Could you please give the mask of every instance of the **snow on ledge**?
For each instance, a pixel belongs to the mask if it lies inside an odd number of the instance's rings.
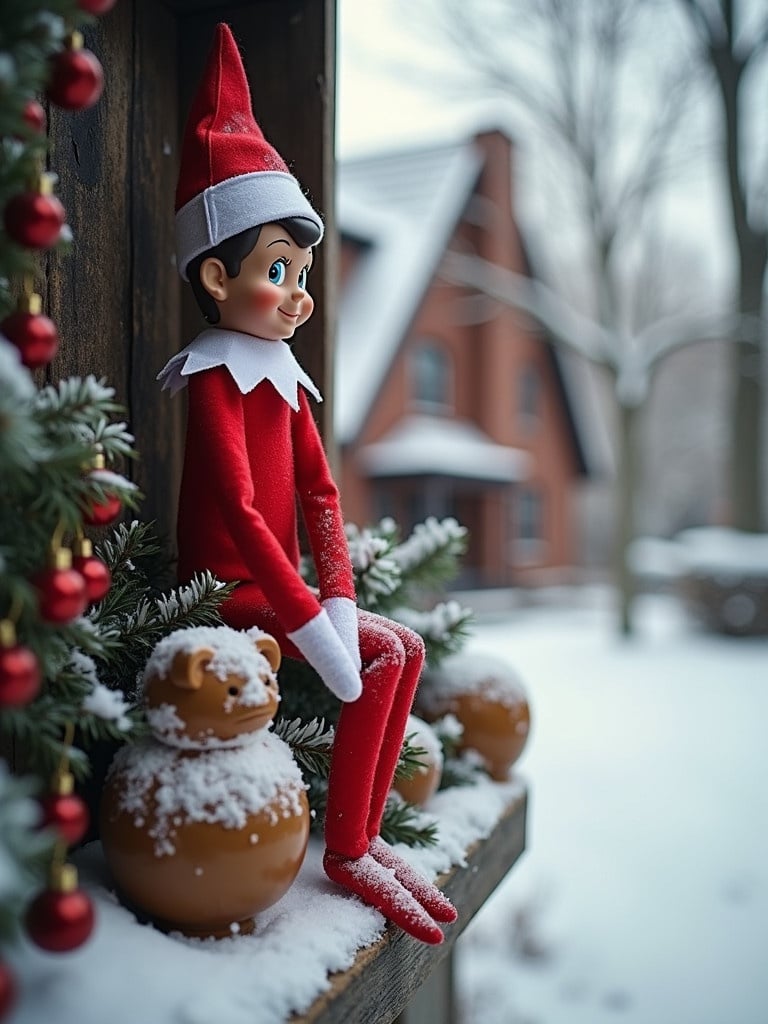
[[[297,879],[280,901],[259,915],[253,935],[202,941],[164,934],[149,925],[141,925],[114,897],[99,843],[89,844],[77,857],[82,886],[88,890],[96,903],[97,929],[83,948],[67,955],[46,955],[24,940],[7,955],[12,969],[16,973],[20,997],[13,1024],[39,1024],[43,1020],[62,1024],[134,1024],[138,1022],[198,1024],[281,1024],[294,1013],[301,1014],[330,986],[329,974],[350,968],[359,950],[379,940],[385,925],[383,916],[328,880],[322,870],[322,844],[314,837]],[[426,808],[439,825],[440,840],[436,847],[418,850],[399,845],[397,850],[429,878],[466,862],[466,852],[473,843],[488,836],[505,811],[524,791],[524,780],[514,777],[502,784],[483,778],[476,786],[454,787],[436,794]]]

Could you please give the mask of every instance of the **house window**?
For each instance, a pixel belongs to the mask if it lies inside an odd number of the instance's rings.
[[[542,390],[540,373],[534,366],[526,366],[520,375],[518,383],[518,414],[521,425],[526,432],[531,432],[536,428],[541,414]]]
[[[446,409],[451,403],[451,367],[448,354],[439,344],[429,341],[418,343],[411,355],[411,396],[414,403],[422,407]]]
[[[546,512],[544,494],[539,488],[522,486],[518,489],[513,505],[513,530],[512,553],[513,563],[518,565],[533,564],[541,561],[546,555],[547,546],[545,516]]]

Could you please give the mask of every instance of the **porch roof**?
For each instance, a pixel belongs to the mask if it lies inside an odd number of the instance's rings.
[[[496,484],[511,483],[525,479],[529,474],[530,457],[519,449],[497,444],[476,425],[468,421],[429,416],[413,416],[403,418],[383,440],[362,447],[357,456],[363,469],[369,477],[440,476]]]

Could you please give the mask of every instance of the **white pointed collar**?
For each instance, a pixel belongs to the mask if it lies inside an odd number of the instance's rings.
[[[315,384],[297,361],[287,342],[268,340],[237,332],[212,328],[202,332],[185,348],[170,359],[156,378],[162,382],[162,390],[170,389],[172,396],[187,386],[187,376],[219,366],[226,367],[242,394],[247,394],[263,380],[269,380],[281,396],[297,412],[299,408],[298,389],[299,383],[320,402],[322,397]]]

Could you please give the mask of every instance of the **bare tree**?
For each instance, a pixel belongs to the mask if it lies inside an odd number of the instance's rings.
[[[566,286],[555,289],[511,275],[466,253],[451,253],[443,266],[444,275],[525,311],[546,328],[551,338],[605,368],[611,377],[617,405],[618,455],[615,568],[620,597],[620,630],[630,634],[633,584],[626,553],[633,537],[637,470],[637,419],[653,373],[669,353],[696,341],[722,338],[733,322],[707,312],[666,314],[648,302],[638,303],[637,285],[644,277],[636,269],[655,260],[658,235],[649,229],[654,198],[684,160],[679,132],[696,66],[681,47],[674,61],[658,61],[658,31],[680,32],[682,23],[658,22],[665,3],[645,0],[442,0],[434,17],[477,84],[509,98],[557,158],[557,176],[580,231],[591,293],[568,302]],[[559,244],[559,238],[546,238],[543,245]]]
[[[768,65],[768,11],[765,4],[742,0],[675,0],[687,14],[697,37],[699,59],[710,70],[719,102],[721,130],[719,144],[719,154],[729,200],[733,236],[737,252],[736,302],[746,325],[763,322],[766,314],[765,283],[768,257],[768,152],[759,153],[759,140],[749,137],[749,122],[765,121],[764,96],[750,96],[758,83],[764,90]],[[753,337],[744,331],[732,351],[733,367],[733,407],[730,467],[733,526],[750,531],[759,531],[766,526],[763,504],[763,434],[761,420],[764,407],[765,344],[754,346]]]

